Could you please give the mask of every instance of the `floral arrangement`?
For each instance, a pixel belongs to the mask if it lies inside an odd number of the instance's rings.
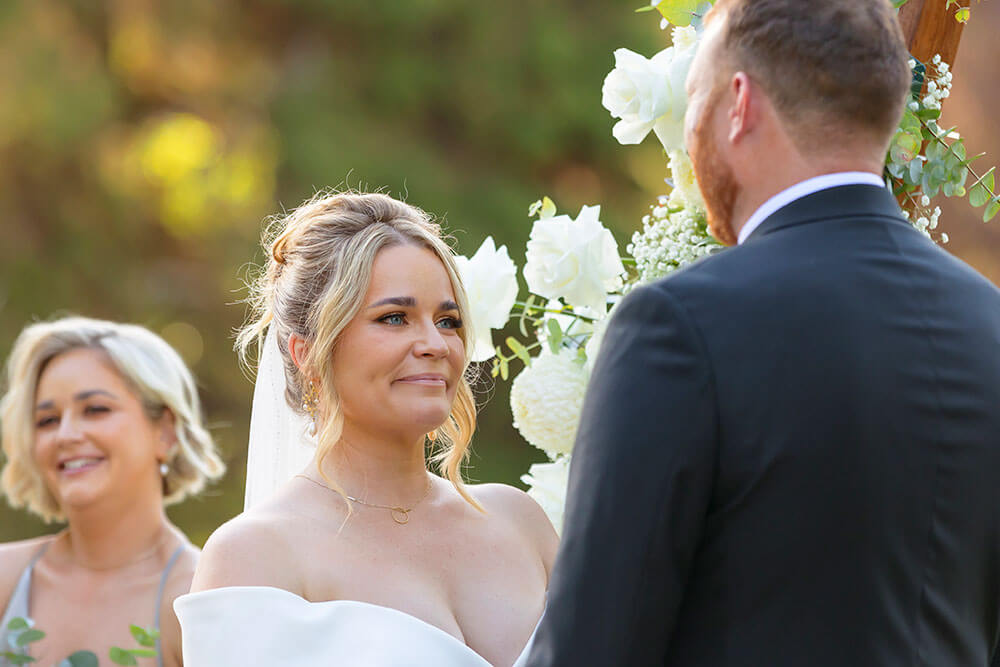
[[[667,165],[669,191],[656,199],[621,257],[618,243],[600,220],[600,206],[584,206],[575,219],[558,213],[555,205],[547,196],[531,205],[528,216],[534,218],[522,272],[529,294],[518,300],[517,268],[503,245],[499,249],[490,236],[471,258],[459,257],[459,265],[470,299],[471,323],[477,339],[472,360],[492,363],[492,375],[508,381],[514,362],[524,365],[512,382],[510,397],[513,422],[526,441],[545,452],[550,461],[533,465],[521,479],[560,531],[570,459],[591,365],[600,347],[602,335],[616,302],[634,286],[653,281],[723,248],[708,232],[705,208],[682,137],[686,102],[685,81],[699,42],[702,19],[713,4],[704,0],[654,0],[638,11],[658,11],[661,29],[672,28],[672,44],[649,59],[622,47],[614,52],[615,66],[603,82],[602,103],[616,121],[611,133],[622,144],[639,144],[652,132],[662,145]],[[936,232],[940,209],[930,207],[935,196],[967,196],[973,207],[986,206],[984,222],[1000,213],[1000,199],[994,190],[994,168],[979,176],[973,169],[961,137],[953,130],[937,126],[942,102],[949,94],[953,76],[939,55],[928,66],[913,59],[913,93],[887,156],[884,178],[919,231],[946,244],[948,235]],[[513,319],[521,336],[507,336],[503,347],[493,345],[492,330],[504,328]],[[968,11],[958,11],[955,19],[967,21]]]
[[[8,650],[0,650],[0,660],[16,666],[27,665],[38,661],[27,654],[28,646],[44,638],[46,633],[34,627],[34,623],[31,618],[14,617],[7,625]],[[155,629],[146,629],[136,625],[130,625],[130,632],[140,648],[124,649],[112,646],[109,651],[109,657],[115,665],[138,666],[137,658],[155,658],[158,654],[155,648],[160,632]],[[97,656],[92,651],[77,651],[66,658],[58,662],[55,667],[98,667],[99,663]]]

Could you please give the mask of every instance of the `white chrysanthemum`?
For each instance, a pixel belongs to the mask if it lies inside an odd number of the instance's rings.
[[[512,382],[510,399],[514,425],[529,443],[545,452],[552,458],[572,451],[582,407],[588,377],[574,350],[565,349],[556,354],[546,351],[534,359]]]
[[[704,215],[695,209],[685,208],[671,213],[668,207],[661,204],[651,206],[651,214],[643,218],[643,229],[635,233],[627,250],[636,259],[636,267],[639,273],[639,285],[658,279],[711,253],[719,244],[708,232]]]
[[[669,151],[669,167],[674,185],[674,190],[670,193],[669,203],[672,208],[693,208],[702,213],[705,209],[705,204],[695,176],[693,165],[686,151],[682,150]]]
[[[569,467],[570,457],[564,456],[551,463],[536,463],[529,468],[529,472],[521,477],[522,481],[529,486],[528,494],[536,501],[546,514],[552,523],[557,533],[561,534],[568,484]]]

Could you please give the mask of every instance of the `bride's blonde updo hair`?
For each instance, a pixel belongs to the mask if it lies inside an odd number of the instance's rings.
[[[286,382],[286,399],[291,409],[304,414],[303,399],[311,379],[316,377],[321,417],[316,459],[321,476],[343,496],[342,490],[323,473],[321,462],[338,445],[343,429],[343,415],[332,377],[331,360],[342,332],[360,311],[369,286],[375,257],[384,248],[405,245],[420,246],[436,254],[447,272],[458,304],[460,318],[469,323],[467,299],[452,251],[442,237],[441,229],[424,211],[380,193],[321,192],[288,214],[271,222],[265,231],[262,243],[269,256],[265,266],[250,287],[251,320],[237,334],[236,349],[245,364],[255,342],[259,353],[269,326],[273,328],[284,366]],[[481,509],[464,488],[460,469],[468,457],[469,445],[476,423],[476,406],[467,375],[464,371],[451,412],[444,424],[436,430],[436,451],[432,460],[466,500]],[[295,365],[288,348],[289,335],[296,334],[308,343],[302,371]],[[472,332],[466,326],[459,331],[466,350],[472,350]]]

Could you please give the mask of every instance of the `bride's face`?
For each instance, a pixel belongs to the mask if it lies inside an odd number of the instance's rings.
[[[373,265],[370,285],[358,314],[343,331],[332,359],[333,380],[345,420],[345,428],[417,438],[444,423],[450,413],[465,364],[465,351],[462,339],[462,323],[452,286],[444,266],[434,253],[422,247],[404,245],[385,248],[378,253]]]

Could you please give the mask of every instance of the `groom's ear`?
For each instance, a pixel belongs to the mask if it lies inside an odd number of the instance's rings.
[[[309,353],[309,346],[307,341],[303,338],[295,334],[290,334],[288,340],[288,350],[293,361],[300,371],[304,371],[304,365]]]
[[[745,72],[739,71],[734,74],[729,84],[732,103],[729,113],[729,129],[728,138],[731,143],[737,143],[745,137],[754,127],[758,121],[760,100],[759,99],[760,92],[755,83]]]

